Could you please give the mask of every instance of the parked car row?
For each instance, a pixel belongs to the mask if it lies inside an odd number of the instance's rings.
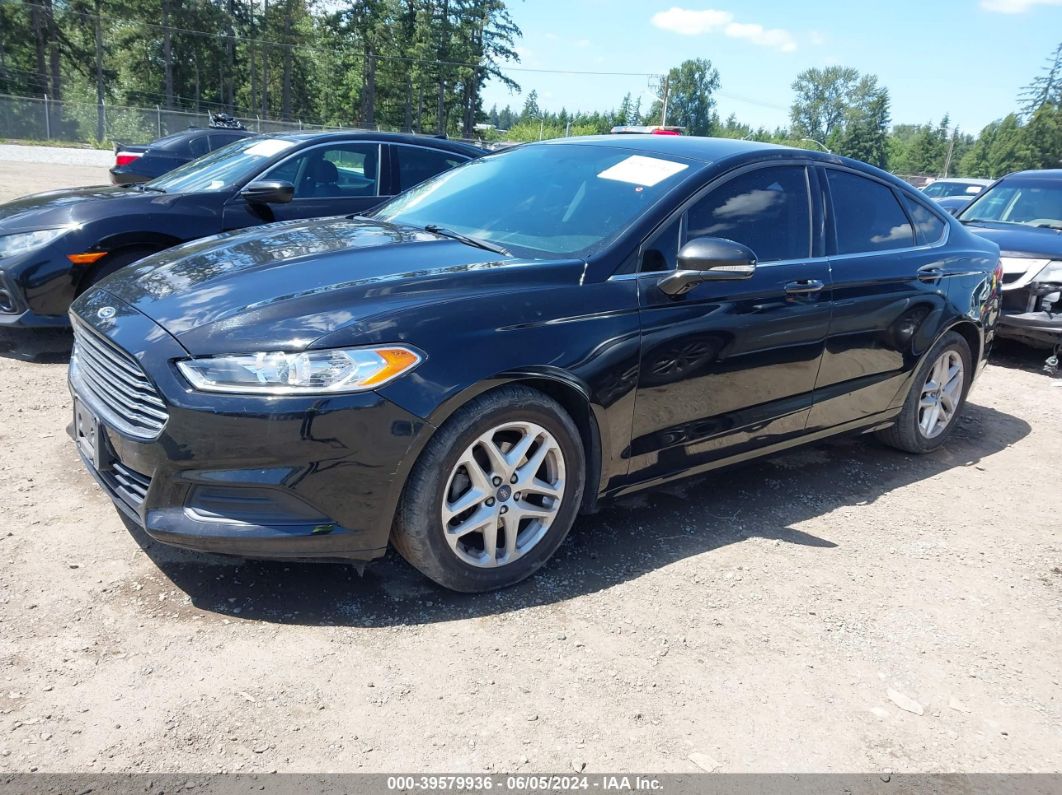
[[[75,443],[86,466],[123,514],[164,544],[252,557],[374,559],[392,545],[426,576],[453,590],[482,591],[517,583],[546,564],[580,513],[607,499],[845,432],[870,433],[902,451],[925,454],[946,442],[995,337],[1006,273],[991,232],[1028,219],[1010,198],[992,221],[992,189],[974,203],[975,220],[963,225],[901,179],[835,155],[744,141],[630,134],[541,142],[487,155],[443,141],[384,136],[247,138],[143,186],[22,200],[0,210],[20,220],[21,250],[0,260],[23,322],[52,321],[84,282],[56,276],[47,263],[89,252],[101,263],[122,249],[104,245],[129,226],[121,216],[162,217],[153,234],[172,233],[174,246],[92,277],[70,310],[75,342],[70,368]]]
[[[241,137],[218,150],[177,167],[148,182],[111,187],[95,187],[56,191],[25,197],[0,206],[0,326],[69,326],[67,311],[75,297],[110,274],[150,254],[187,241],[272,222],[363,212],[429,177],[486,153],[476,147],[426,136],[366,133],[304,133],[273,136]],[[240,132],[222,129],[207,133],[210,137]]]

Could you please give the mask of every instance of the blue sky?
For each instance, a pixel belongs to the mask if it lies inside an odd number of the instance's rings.
[[[953,122],[971,133],[1015,109],[1016,97],[1062,40],[1062,0],[806,0],[798,3],[779,0],[708,0],[704,3],[680,0],[510,0],[511,13],[524,34],[519,44],[520,68],[643,73],[660,73],[688,58],[709,57],[722,76],[717,110],[724,118],[732,112],[748,124],[771,127],[787,124],[793,78],[803,69],[838,64],[876,75],[891,91],[893,123],[937,121],[947,111]],[[626,92],[642,97],[645,110],[653,94],[646,76],[600,76],[511,71],[524,93],[536,88],[541,106],[549,110],[605,110],[617,106]],[[504,87],[494,82],[485,88],[485,106],[522,108],[524,97],[511,95]]]

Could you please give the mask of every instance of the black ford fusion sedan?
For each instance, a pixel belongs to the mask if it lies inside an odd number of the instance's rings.
[[[371,133],[303,133],[241,139],[144,184],[62,190],[28,196],[0,205],[0,326],[66,326],[70,303],[82,292],[108,275],[148,255],[177,244],[227,231],[278,221],[362,212],[431,176],[485,153],[477,147],[426,136]]]
[[[75,352],[70,367],[77,444],[85,463],[122,511],[160,542],[251,557],[372,559],[392,544],[425,575],[454,590],[480,591],[513,584],[540,568],[558,548],[579,512],[592,510],[598,501],[847,431],[878,432],[887,443],[913,453],[931,452],[947,439],[991,343],[999,302],[999,248],[965,229],[906,184],[872,167],[830,155],[739,141],[679,137],[619,136],[547,142],[493,154],[435,177],[366,216],[282,223],[171,248],[109,278],[74,303]]]

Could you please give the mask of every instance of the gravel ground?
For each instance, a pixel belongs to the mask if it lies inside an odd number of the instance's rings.
[[[0,771],[549,771],[1062,772],[1062,544],[1058,502],[1062,388],[1038,370],[1042,356],[1012,346],[984,374],[950,445],[933,456],[912,458],[863,439],[841,439],[612,504],[595,516],[581,518],[555,561],[530,582],[501,593],[471,597],[442,592],[391,555],[360,576],[349,566],[239,562],[162,548],[126,525],[80,466],[65,432],[70,410],[64,383],[68,335],[5,332],[0,341]],[[55,165],[23,170],[0,164],[0,198],[107,176]]]
[[[88,167],[95,167],[103,184],[109,182],[108,173],[99,167],[108,168],[114,164],[114,155],[113,151],[84,148],[50,147],[0,143],[0,165],[27,163],[34,163]],[[82,183],[78,175],[71,179],[67,179],[56,182],[49,187],[68,187],[72,185],[93,183]],[[5,201],[18,195],[14,190],[5,190]],[[50,178],[52,173],[61,174],[61,172],[48,172]]]

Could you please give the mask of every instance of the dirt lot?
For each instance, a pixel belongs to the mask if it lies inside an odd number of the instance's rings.
[[[616,504],[579,521],[556,561],[532,581],[503,593],[465,598],[440,591],[392,556],[361,576],[344,566],[244,563],[174,552],[130,531],[81,467],[67,438],[66,334],[0,334],[0,771],[564,771],[585,766],[586,771],[1062,771],[1062,518],[1059,513],[1062,389],[1039,371],[1040,357],[1015,347],[986,372],[950,447],[932,457],[912,458],[863,439],[839,440]],[[0,163],[0,200],[51,187],[105,181],[103,168]]]

